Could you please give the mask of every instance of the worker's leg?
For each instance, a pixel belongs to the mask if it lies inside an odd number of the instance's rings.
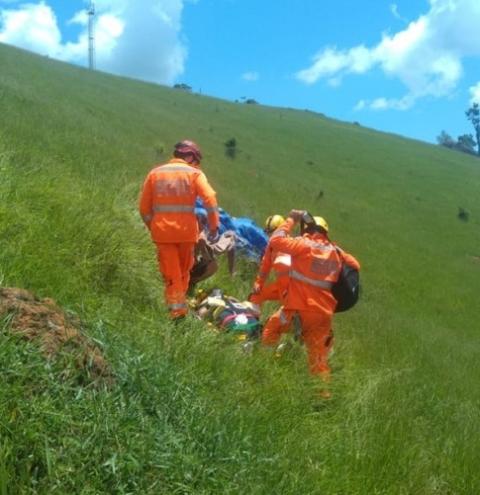
[[[300,316],[302,327],[302,336],[307,349],[308,355],[309,369],[312,374],[321,375],[324,379],[328,379],[330,372],[330,368],[328,364],[328,355],[333,345],[333,334],[331,328],[332,315],[326,315],[319,313],[302,311]]]
[[[285,311],[282,307],[272,315],[268,320],[263,330],[262,337],[262,344],[271,346],[276,345],[279,341],[282,334],[288,332],[292,318],[294,313],[290,311]]]
[[[178,243],[179,249],[179,256],[181,275],[182,285],[182,289],[185,295],[188,289],[190,278],[190,273],[193,267],[195,259],[194,258],[194,253],[195,243]]]
[[[163,277],[165,286],[164,291],[165,300],[172,318],[176,318],[187,314],[187,307],[185,297],[185,292],[183,288],[182,274],[179,251],[179,244],[169,243],[157,243],[157,257],[159,265],[159,269]]]

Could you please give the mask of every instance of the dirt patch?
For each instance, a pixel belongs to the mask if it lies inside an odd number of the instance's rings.
[[[480,263],[480,256],[472,255],[471,257],[473,261],[478,262]]]
[[[36,298],[30,291],[14,288],[0,288],[0,317],[10,316],[11,319],[8,326],[10,332],[38,344],[45,355],[50,358],[61,352],[67,352],[72,355],[77,366],[86,371],[88,376],[94,381],[102,380],[110,384],[114,379],[110,368],[99,348],[85,337],[80,331],[80,321],[76,318],[65,313],[53,300],[48,298],[42,299]]]

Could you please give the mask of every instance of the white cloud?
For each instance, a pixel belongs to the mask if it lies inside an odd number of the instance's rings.
[[[399,12],[398,5],[394,3],[392,4],[390,4],[390,10],[394,17],[406,23],[409,21],[406,18],[402,17],[400,13]]]
[[[327,83],[332,87],[338,87],[341,85],[342,81],[341,77],[335,77],[328,79]]]
[[[243,80],[251,82],[257,81],[259,78],[259,74],[258,72],[250,71],[242,74],[242,76],[241,76]]]
[[[297,79],[307,84],[313,84],[322,79],[341,81],[348,74],[363,74],[375,68],[381,69],[387,76],[399,79],[408,91],[403,97],[391,99],[382,97],[369,101],[362,100],[354,107],[358,110],[366,108],[377,110],[393,109],[402,110],[410,108],[418,99],[427,96],[440,97],[452,94],[463,74],[462,59],[468,56],[480,56],[480,0],[430,0],[430,11],[407,25],[405,29],[393,35],[384,34],[380,42],[372,47],[358,46],[345,50],[329,47],[325,48],[314,57],[312,65],[296,74]],[[393,13],[399,13],[394,3],[391,7]]]
[[[42,2],[39,4],[24,4],[20,10],[4,10],[0,11],[0,24],[2,27],[0,31],[0,41],[6,43],[15,45],[44,54],[58,57],[61,37],[61,34],[57,24],[57,20],[51,8]]]
[[[366,108],[368,104],[367,103],[364,99],[362,99],[358,101],[354,108],[355,111],[360,111]]]
[[[96,32],[96,47],[97,69],[156,82],[170,84],[183,73],[187,52],[181,33],[181,18],[184,0],[97,0]],[[78,24],[82,30],[74,42],[63,42],[58,21],[53,10],[45,0],[38,3],[22,4],[18,7],[0,8],[0,41],[63,60],[86,65],[88,49],[87,16],[85,10],[77,12],[66,24]]]
[[[471,96],[470,100],[470,104],[476,103],[480,104],[480,83],[479,81],[476,85],[469,88],[470,96]]]
[[[377,98],[371,101],[360,100],[354,108],[356,110],[362,110],[366,108],[377,111],[388,110],[386,109],[402,110],[406,110],[410,108],[414,104],[415,100],[409,93],[403,97],[398,99],[394,98],[387,98],[383,97]]]

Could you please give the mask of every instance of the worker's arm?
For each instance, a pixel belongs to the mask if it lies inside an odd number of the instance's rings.
[[[140,198],[139,204],[139,208],[140,214],[146,226],[150,229],[151,222],[153,217],[152,202],[153,204],[153,195],[152,191],[151,178],[150,173],[145,180]]]
[[[218,206],[216,198],[216,194],[214,190],[209,183],[204,173],[202,171],[198,176],[196,181],[197,191],[198,197],[199,195],[202,200],[205,208],[207,212],[208,217],[209,231],[213,234],[217,232],[219,227],[219,217]]]
[[[344,263],[359,271],[360,269],[360,264],[357,259],[350,254],[340,249],[339,253]]]
[[[271,269],[272,261],[272,249],[270,245],[271,244],[267,244],[264,255],[262,259],[260,264],[258,273],[254,283],[254,292],[260,291],[268,277],[269,273]]]
[[[304,242],[303,238],[294,238],[290,237],[290,234],[299,219],[289,216],[284,223],[279,226],[272,235],[270,239],[270,243],[273,250],[294,256],[299,255],[307,251],[310,251],[310,247]]]

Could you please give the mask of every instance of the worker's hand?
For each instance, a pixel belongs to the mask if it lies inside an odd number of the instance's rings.
[[[255,283],[252,289],[252,294],[256,294],[260,293],[260,292],[262,288],[260,284],[256,283]]]
[[[294,220],[294,222],[299,222],[302,218],[305,213],[307,213],[303,210],[300,210],[292,209],[289,214],[288,216]]]
[[[257,304],[253,302],[257,299],[256,298],[257,294],[253,292],[252,292],[248,295],[247,300],[251,303]]]
[[[217,229],[214,231],[209,231],[207,238],[210,243],[217,243],[220,237]]]

